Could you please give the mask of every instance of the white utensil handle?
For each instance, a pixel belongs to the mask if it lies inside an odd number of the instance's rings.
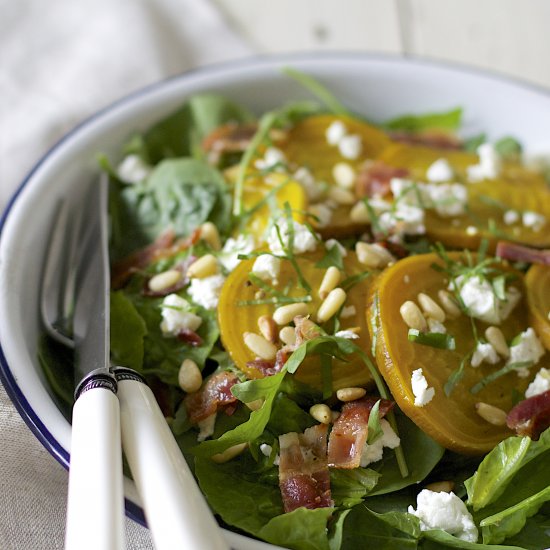
[[[73,410],[67,517],[65,544],[66,550],[122,550],[125,546],[124,519],[124,504],[119,403],[116,395],[109,388],[97,387],[82,392],[76,401]]]
[[[192,474],[172,434],[150,388],[138,380],[122,380],[118,378],[118,396],[120,403],[123,447],[135,482],[143,503],[145,515],[156,550],[173,550],[177,548],[191,550],[229,550],[229,547]]]

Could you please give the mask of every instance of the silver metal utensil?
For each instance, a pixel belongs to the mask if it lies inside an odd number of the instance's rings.
[[[107,241],[107,207],[108,181],[106,177],[91,188],[91,195],[86,201],[86,211],[81,224],[72,224],[67,202],[61,210],[53,235],[47,264],[59,261],[63,253],[71,252],[69,285],[76,289],[76,296],[71,334],[66,323],[57,323],[56,308],[70,304],[60,270],[46,264],[41,310],[46,328],[58,341],[74,343],[79,377],[73,414],[66,543],[67,550],[109,549],[122,548],[124,543],[122,504],[123,499],[120,438],[144,507],[145,515],[157,550],[180,548],[212,550],[228,550],[228,546],[165,420],[152,392],[138,373],[125,367],[109,368],[109,271]],[[66,239],[66,231],[78,233],[76,250],[67,245],[73,238]],[[55,296],[56,283],[63,290]],[[51,296],[44,295],[49,288]]]

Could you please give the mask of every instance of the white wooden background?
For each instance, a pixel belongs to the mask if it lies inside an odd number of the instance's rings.
[[[367,51],[411,55],[455,62],[493,70],[550,88],[550,0],[213,0],[236,30],[245,38],[256,52],[285,52],[327,49],[336,50]]]

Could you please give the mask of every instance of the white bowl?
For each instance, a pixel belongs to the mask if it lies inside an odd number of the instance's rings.
[[[485,131],[491,139],[513,134],[528,149],[535,150],[548,144],[548,129],[550,125],[550,93],[485,73],[416,60],[356,54],[322,54],[271,58],[261,58],[215,66],[190,72],[144,89],[117,102],[85,121],[68,134],[41,159],[23,182],[8,207],[0,223],[0,376],[14,404],[35,435],[60,463],[68,468],[71,427],[56,406],[37,359],[37,343],[40,332],[38,293],[48,230],[57,200],[71,188],[97,176],[96,154],[103,151],[114,159],[120,147],[131,134],[146,128],[178,107],[193,94],[204,91],[218,92],[260,113],[288,100],[309,97],[308,93],[279,71],[282,66],[290,65],[313,76],[329,87],[344,104],[378,122],[404,113],[436,111],[462,106],[465,114],[464,132],[472,135]],[[128,516],[145,523],[134,483],[126,479],[125,488]],[[229,537],[234,548],[274,548],[231,532]]]

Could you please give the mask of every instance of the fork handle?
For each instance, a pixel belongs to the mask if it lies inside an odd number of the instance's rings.
[[[161,411],[151,390],[133,370],[117,367],[115,371],[118,383],[118,396],[120,404],[123,448],[144,507],[145,515],[156,550],[171,550],[178,548],[209,550],[229,550],[229,546],[203,496]]]
[[[114,391],[116,384],[113,380],[111,385],[104,379],[98,384],[90,384],[90,388],[80,393],[73,408],[70,464],[65,545],[65,550],[121,550],[125,547],[123,486],[119,403]]]

